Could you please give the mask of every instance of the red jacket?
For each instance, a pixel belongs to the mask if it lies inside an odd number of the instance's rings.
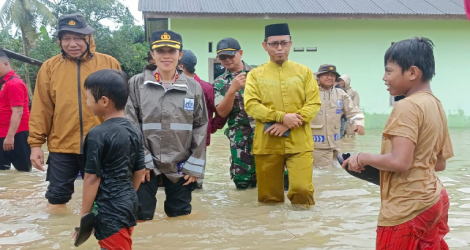
[[[224,127],[227,120],[227,118],[223,118],[217,115],[215,106],[214,101],[214,90],[213,86],[209,83],[202,80],[195,74],[194,79],[200,84],[202,89],[204,93],[206,105],[207,106],[208,118],[209,118],[207,135],[206,146],[210,146],[210,135],[218,130]],[[213,118],[215,112],[216,116],[214,117]]]

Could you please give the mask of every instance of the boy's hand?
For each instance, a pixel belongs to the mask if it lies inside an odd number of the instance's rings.
[[[356,132],[360,135],[364,135],[365,134],[365,130],[363,126],[357,125],[354,130]]]
[[[143,175],[141,183],[145,183],[146,181],[149,182],[150,180],[150,175],[151,169],[145,169],[145,174]]]
[[[185,178],[183,179],[188,181],[182,185],[184,186],[188,185],[198,180],[198,177],[195,177],[190,175],[186,175],[182,178]]]
[[[74,230],[72,234],[72,240],[75,241],[76,241],[76,239],[78,235],[79,230],[78,230],[80,227],[80,222],[78,225]]]
[[[347,164],[348,166],[349,171],[354,171],[360,173],[361,173],[361,171],[365,170],[365,168],[359,165],[358,159],[358,155],[353,155],[348,158],[348,159],[343,162],[342,167],[344,169],[345,169]]]

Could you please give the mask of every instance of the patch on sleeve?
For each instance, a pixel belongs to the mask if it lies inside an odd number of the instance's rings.
[[[185,98],[184,101],[184,107],[183,105],[184,110],[190,111],[194,111],[194,99],[192,98]]]
[[[343,103],[342,99],[337,99],[337,105],[339,109],[343,109]]]

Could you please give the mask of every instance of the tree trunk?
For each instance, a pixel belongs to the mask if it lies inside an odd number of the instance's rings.
[[[24,80],[28,89],[28,90],[29,97],[31,101],[32,96],[32,89],[29,74],[29,66],[26,62],[24,65],[25,67],[25,71]],[[23,28],[21,26],[22,39],[23,47],[23,51],[25,56],[29,56],[29,51],[28,44],[29,44]]]

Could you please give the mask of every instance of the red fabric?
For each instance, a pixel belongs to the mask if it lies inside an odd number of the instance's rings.
[[[26,86],[24,82],[17,76],[13,70],[0,79],[0,86],[3,82],[3,85],[0,91],[0,138],[3,138],[7,136],[10,125],[11,118],[12,112],[11,107],[18,106],[23,106],[23,114],[18,128],[17,133],[29,130],[29,118],[30,114],[28,104],[29,106],[29,100],[28,91]],[[13,77],[18,77],[16,78],[10,79]]]
[[[470,20],[470,0],[464,0],[464,4],[466,13],[469,20]]]
[[[98,243],[102,249],[113,250],[132,250],[132,239],[131,237],[134,227],[130,228],[131,229],[125,228],[121,229],[120,231],[109,237],[103,240],[98,241]]]
[[[227,118],[223,118],[217,115],[215,106],[214,101],[214,91],[213,86],[209,83],[202,80],[195,74],[194,79],[198,82],[199,82],[204,93],[206,105],[208,113],[208,120],[209,118],[208,127],[206,145],[207,146],[211,145],[210,144],[210,139],[211,133],[213,133],[219,129],[223,128],[224,127],[227,120]],[[216,116],[213,118],[215,112]]]
[[[449,228],[447,224],[448,220],[449,200],[446,190],[444,189],[441,193],[439,201],[430,208],[426,210],[413,219],[401,225],[390,227],[378,227],[377,231],[376,250],[448,250],[449,248],[444,240],[444,236],[449,232]]]

